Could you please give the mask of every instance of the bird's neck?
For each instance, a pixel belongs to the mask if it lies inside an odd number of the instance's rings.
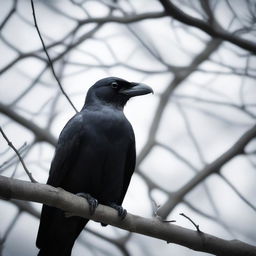
[[[85,103],[82,109],[82,110],[87,109],[91,110],[100,111],[103,109],[109,109],[107,108],[118,111],[123,111],[124,106],[115,103],[102,101],[97,99],[89,100],[86,99]]]
[[[82,109],[89,109],[100,110],[103,108],[110,108],[114,110],[123,111],[124,106],[123,102],[120,102],[116,101],[112,102],[106,101],[102,99],[100,99],[95,95],[91,92],[89,91],[85,100],[85,103]]]

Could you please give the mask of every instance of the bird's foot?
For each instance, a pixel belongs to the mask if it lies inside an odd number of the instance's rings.
[[[109,206],[114,209],[117,210],[118,214],[118,215],[122,220],[126,217],[127,213],[126,209],[125,209],[120,205],[115,204],[117,203],[110,203]]]
[[[75,195],[82,197],[86,199],[89,205],[89,211],[91,215],[93,215],[98,205],[98,200],[91,196],[90,194],[81,192],[82,193],[78,193]]]

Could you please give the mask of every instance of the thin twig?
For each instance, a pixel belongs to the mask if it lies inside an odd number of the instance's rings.
[[[17,4],[17,0],[14,0],[13,5],[10,11],[4,19],[2,23],[0,25],[0,31],[2,31],[4,27],[10,19],[14,13],[15,13]]]
[[[209,164],[204,167],[201,171],[192,178],[184,185],[175,192],[175,201],[173,197],[169,197],[163,205],[160,210],[159,214],[164,217],[169,215],[169,214],[181,199],[186,195],[194,188],[204,180],[211,175],[219,172],[224,165],[232,159],[239,155],[244,154],[244,149],[250,141],[252,141],[256,136],[256,124],[245,132],[230,148]]]
[[[64,90],[63,86],[62,86],[60,81],[57,76],[54,69],[53,64],[47,50],[42,37],[38,26],[37,23],[35,12],[33,0],[31,0],[32,13],[33,13],[34,24],[38,33],[39,37],[41,42],[46,55],[48,59],[49,65],[53,74],[53,75],[57,82],[61,91],[75,111],[77,114],[78,112],[78,111],[68,96]]]
[[[237,235],[234,232],[234,228],[233,226],[231,231],[231,228],[225,222],[218,217],[207,213],[200,209],[195,206],[187,200],[183,200],[183,203],[193,211],[198,214],[202,216],[203,217],[207,218],[212,221],[217,223],[218,224],[223,228],[229,233],[231,237],[236,238]]]
[[[159,214],[158,216],[158,211],[160,208],[160,204],[159,206],[153,198],[151,198],[152,202],[153,210],[154,217],[158,219],[162,222],[167,223],[172,223],[177,221],[175,220],[164,220]]]
[[[31,181],[31,182],[36,183],[38,182],[32,177],[31,171],[30,173],[26,166],[19,152],[16,148],[8,138],[0,126],[0,131],[2,135],[6,141],[9,147],[10,146],[12,148],[18,157],[26,173]]]
[[[19,218],[21,214],[21,211],[20,208],[14,217],[12,221],[9,225],[3,236],[0,240],[0,244],[4,244],[6,241],[10,233],[13,229]]]
[[[195,224],[195,222],[189,217],[183,213],[180,213],[180,215],[186,218],[194,225],[196,229],[199,233],[204,233],[199,229],[199,225]]]
[[[236,194],[239,198],[247,204],[250,208],[256,212],[256,207],[245,198],[245,196],[243,196],[233,184],[221,173],[218,173],[219,175],[226,183]]]
[[[15,164],[19,163],[19,160],[16,159],[16,155],[11,156],[9,159],[8,159],[2,163],[0,165],[0,174]],[[21,156],[22,156],[25,151],[26,153],[27,147],[27,143],[25,142],[21,147],[17,149]],[[7,149],[8,149],[12,150],[8,147]]]

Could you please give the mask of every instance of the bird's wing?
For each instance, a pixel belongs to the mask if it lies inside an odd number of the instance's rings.
[[[135,144],[134,133],[133,135],[133,139],[128,150],[126,160],[125,167],[124,180],[122,192],[120,199],[118,203],[120,206],[122,203],[124,198],[127,191],[128,187],[130,183],[131,178],[135,168],[136,162],[136,153]]]
[[[82,114],[77,114],[69,121],[63,129],[60,135],[58,143],[56,149],[54,158],[52,162],[48,179],[47,184],[57,187],[62,187],[64,181],[75,160],[79,150],[80,144],[80,138],[82,131]],[[64,215],[56,208],[43,205],[41,216],[40,224],[37,237],[37,243],[38,248],[42,248],[49,239],[49,232],[54,231],[55,227],[60,228],[59,221],[65,221]]]
[[[72,118],[66,125],[63,129],[60,135],[58,143],[56,149],[54,158],[52,162],[47,183],[48,184],[57,187],[62,185],[63,180],[74,163],[78,154],[79,149],[80,145],[80,136],[81,138],[83,119],[82,114],[79,113]]]

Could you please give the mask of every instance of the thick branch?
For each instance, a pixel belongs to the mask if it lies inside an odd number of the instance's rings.
[[[244,49],[253,52],[255,55],[256,51],[256,44],[250,41],[237,36],[223,29],[218,26],[214,26],[209,24],[202,20],[193,17],[187,14],[180,9],[175,6],[170,0],[159,0],[163,6],[167,14],[177,20],[183,23],[200,29],[208,34],[213,37],[222,39],[227,41]]]
[[[38,184],[0,176],[0,197],[7,199],[17,199],[42,203],[59,208],[65,211],[72,212],[78,216],[89,218],[97,222],[102,222],[133,232],[157,238],[168,242],[169,243],[175,243],[193,249],[193,250],[206,252],[221,256],[256,256],[256,247],[250,245],[237,240],[224,240],[205,233],[200,233],[171,224],[161,222],[157,219],[149,219],[130,214],[123,220],[119,219],[115,210],[109,207],[101,205],[98,206],[94,215],[93,216],[89,215],[89,208],[87,202],[82,198],[74,195],[60,188],[55,188],[48,185]]]
[[[126,24],[133,23],[149,19],[163,18],[164,17],[168,15],[164,12],[147,12],[149,13],[145,13],[133,15],[129,15],[122,17],[113,16],[99,17],[101,18],[93,17],[82,20],[79,20],[79,24],[83,24],[82,25],[90,23],[96,23],[101,24],[113,22],[116,23]]]

